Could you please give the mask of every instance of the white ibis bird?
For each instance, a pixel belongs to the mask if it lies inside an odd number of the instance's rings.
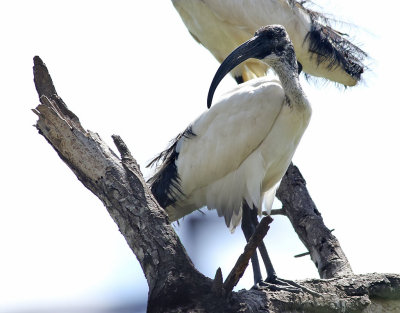
[[[172,0],[175,7],[192,36],[212,53],[219,62],[223,62],[227,55],[242,43],[252,37],[255,31],[264,25],[275,24],[283,25],[291,38],[298,60],[301,64],[304,72],[314,76],[321,77],[348,86],[353,86],[359,81],[364,70],[363,60],[367,54],[345,38],[343,34],[335,30],[328,25],[328,19],[320,13],[307,8],[303,4],[309,1],[282,0]],[[257,59],[248,59],[236,68],[232,70],[232,74],[238,83],[257,77],[264,76],[269,66]]]
[[[270,81],[265,77],[258,78],[239,85],[221,98],[207,111],[202,114],[182,133],[178,135],[168,148],[149,164],[159,163],[155,174],[149,181],[153,194],[168,214],[170,221],[175,221],[192,212],[205,206],[209,209],[216,209],[220,216],[224,216],[227,226],[234,228],[238,225],[243,217],[242,228],[248,241],[257,223],[257,213],[261,213],[263,201],[266,209],[270,211],[276,190],[288,166],[311,117],[311,107],[299,83],[298,70],[294,48],[284,27],[277,25],[271,25],[259,29],[252,38],[233,51],[220,66],[211,84],[208,97],[208,108],[211,104],[214,92],[222,78],[236,66],[250,58],[254,58],[271,66],[277,74],[280,81]],[[264,246],[260,250],[267,268],[268,279],[272,281],[277,278]],[[255,283],[261,282],[261,275],[256,254],[252,257]]]

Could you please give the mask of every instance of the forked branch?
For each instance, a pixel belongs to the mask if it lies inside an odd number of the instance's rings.
[[[299,282],[304,286],[320,292],[325,295],[317,298],[307,293],[290,294],[286,291],[275,292],[252,290],[244,290],[237,292],[229,292],[240,276],[248,260],[239,261],[232,274],[223,285],[221,271],[217,272],[214,282],[197,271],[194,267],[179,239],[169,223],[166,214],[154,199],[142,176],[138,165],[125,144],[119,136],[113,136],[114,142],[120,153],[121,159],[106,145],[96,133],[84,129],[78,118],[65,104],[57,94],[47,68],[39,57],[34,57],[35,84],[41,103],[33,110],[38,116],[36,127],[83,184],[101,200],[139,261],[149,285],[148,312],[248,312],[343,312],[344,307],[349,312],[383,312],[388,306],[400,309],[400,275],[392,274],[371,274],[340,277],[329,280],[307,280]],[[294,214],[307,204],[296,202],[305,182],[292,166],[284,178],[279,193],[285,212],[293,222],[297,219]],[[310,206],[317,218],[311,214],[307,218],[312,225],[300,223],[297,231],[303,242],[309,240],[311,231],[319,228],[318,224],[312,224],[314,220],[318,221],[319,214],[315,207]],[[333,259],[326,258],[321,264],[327,265],[329,270],[325,272],[320,270],[322,277],[339,276],[352,271],[337,271],[339,264]],[[318,259],[318,248],[309,247],[313,260]],[[325,247],[325,242],[319,242],[316,247]],[[221,296],[221,289],[226,289],[225,297]],[[322,238],[329,238],[331,232],[327,232]],[[256,240],[253,245],[252,250],[258,245]],[[265,224],[264,233],[269,228]],[[345,255],[336,255],[340,259]],[[251,255],[251,249],[246,252]],[[329,264],[334,264],[331,270]],[[399,312],[394,310],[387,312]]]

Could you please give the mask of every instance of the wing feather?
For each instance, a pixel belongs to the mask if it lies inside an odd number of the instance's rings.
[[[355,85],[359,80],[366,67],[363,62],[366,57],[366,53],[346,39],[344,35],[329,26],[330,20],[322,14],[308,8],[304,4],[312,1],[280,0],[173,0],[174,5],[191,34],[221,62],[225,59],[230,52],[245,41],[251,38],[256,30],[263,26],[273,24],[280,24],[285,27],[295,48],[297,58],[302,65],[305,72],[312,75],[325,78],[349,86]],[[235,78],[240,78],[246,81],[264,75],[269,67],[256,59],[250,59],[234,69],[232,73]]]
[[[176,162],[183,192],[188,198],[197,189],[207,186],[236,171],[239,167],[262,142],[268,134],[281,110],[284,100],[284,93],[280,83],[268,81],[265,77],[243,84],[236,88],[236,92],[231,92],[226,95],[209,110],[192,123],[192,129],[195,136],[191,138],[183,139],[180,146],[179,157]],[[213,208],[218,208],[220,196],[208,194],[208,204]],[[256,203],[260,203],[260,199],[255,196],[250,200]],[[239,179],[231,179],[221,182],[227,184],[231,181],[235,181]],[[250,189],[255,186],[242,186],[246,189]]]

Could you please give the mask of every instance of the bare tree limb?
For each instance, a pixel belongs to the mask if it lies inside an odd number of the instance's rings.
[[[211,285],[211,280],[199,273],[194,267],[179,239],[169,222],[166,214],[153,197],[140,172],[139,167],[122,140],[118,136],[114,136],[114,140],[122,155],[122,162],[117,156],[101,139],[96,133],[84,130],[77,117],[69,110],[61,99],[55,92],[51,79],[44,64],[38,56],[34,58],[34,70],[36,87],[39,93],[41,103],[34,111],[39,117],[36,126],[39,131],[56,151],[60,157],[72,170],[80,181],[102,201],[140,263],[149,285],[149,302],[153,311],[161,310],[175,304],[176,297],[193,298],[193,291],[198,293],[198,289],[207,290]],[[196,282],[195,289],[192,282]]]
[[[337,312],[354,313],[396,313],[400,312],[400,275],[396,274],[375,274],[354,275],[345,277],[324,280],[318,279],[304,280],[299,283],[313,290],[319,291],[322,297],[315,297],[307,293],[295,294],[282,291],[268,294],[265,298],[259,295],[259,291],[239,291],[238,296],[244,296],[251,307],[268,308],[268,310],[259,309],[259,312],[288,313],[310,312],[317,313]],[[262,301],[268,302],[263,304]]]
[[[112,136],[121,156],[121,159],[105,144],[97,134],[83,128],[77,116],[67,108],[65,104],[57,94],[46,67],[40,59],[35,57],[34,62],[35,83],[41,102],[34,111],[39,117],[36,126],[39,132],[57,152],[59,156],[70,168],[82,183],[101,200],[139,261],[149,286],[148,313],[197,312],[224,312],[228,313],[283,312],[287,313],[296,312],[352,312],[356,313],[385,312],[400,312],[400,275],[392,274],[376,274],[354,275],[325,280],[306,280],[297,282],[321,293],[323,297],[315,297],[308,293],[292,293],[285,291],[244,290],[230,293],[228,297],[222,295],[222,271],[217,271],[214,281],[204,276],[195,269],[183,246],[168,221],[166,214],[153,197],[143,178],[138,165],[125,144],[119,136]],[[282,184],[289,189],[280,189],[281,200],[287,210],[292,193],[298,193],[304,184],[300,179],[294,182]],[[299,230],[305,232],[307,238],[312,238],[308,232],[312,229],[302,222]],[[324,275],[339,276],[344,271],[330,270]],[[296,211],[307,204],[300,202],[293,205]],[[329,270],[330,263],[337,264],[335,259],[327,260],[326,265]],[[309,223],[313,223],[315,217],[311,214]],[[284,179],[292,180],[291,172]],[[320,243],[319,247],[325,248],[324,243]],[[311,247],[312,256],[315,248]]]
[[[312,259],[317,268],[321,278],[331,278],[354,274],[351,267],[337,239],[325,225],[321,216],[306,187],[306,182],[297,167],[291,164],[283,178],[280,186],[277,192],[277,197],[282,203],[285,214],[288,217],[300,239],[309,251]]]

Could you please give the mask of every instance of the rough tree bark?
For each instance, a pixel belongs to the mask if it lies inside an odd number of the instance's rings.
[[[119,157],[106,145],[96,133],[84,129],[76,115],[70,111],[62,100],[57,94],[46,67],[39,57],[34,57],[34,79],[40,102],[34,111],[38,116],[36,127],[83,184],[102,201],[141,265],[149,286],[148,312],[327,312],[400,312],[400,274],[376,274],[352,275],[351,269],[337,241],[323,225],[322,219],[308,194],[304,196],[305,182],[295,167],[291,167],[285,177],[278,194],[283,204],[283,209],[293,224],[299,236],[309,250],[321,276],[336,278],[305,280],[298,283],[321,293],[320,297],[307,293],[291,293],[286,291],[252,290],[242,290],[238,292],[231,292],[233,285],[237,282],[258,242],[266,232],[270,221],[265,220],[257,230],[258,236],[254,236],[232,272],[232,276],[224,282],[219,269],[214,279],[207,278],[196,270],[169,222],[165,212],[154,199],[142,176],[139,167],[120,137],[112,136],[121,157]],[[308,208],[307,215],[301,213]]]
[[[306,182],[297,167],[291,164],[282,180],[281,184],[277,192],[277,197],[282,203],[282,213],[288,217],[300,239],[306,247],[310,253],[311,258],[318,270],[320,277],[324,279],[344,276],[353,274],[351,267],[337,239],[325,225],[321,216],[306,187]]]

